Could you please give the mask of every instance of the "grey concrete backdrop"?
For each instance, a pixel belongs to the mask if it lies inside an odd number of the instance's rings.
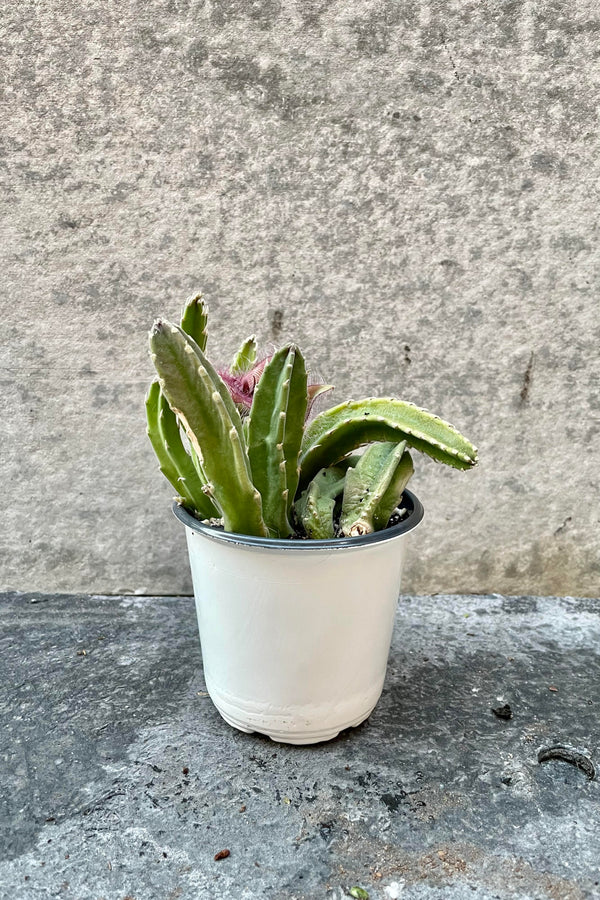
[[[226,361],[240,338],[255,330],[265,344],[293,337],[304,347],[313,371],[336,384],[336,398],[392,393],[432,409],[456,424],[481,447],[481,466],[471,474],[447,471],[420,457],[413,487],[426,505],[426,520],[415,537],[405,586],[415,592],[463,590],[597,595],[600,569],[598,482],[600,406],[597,219],[600,22],[594,1],[422,3],[394,0],[256,0],[40,2],[4,5],[1,32],[2,340],[1,588],[181,594],[190,590],[183,534],[169,512],[170,488],[157,471],[144,431],[143,397],[151,377],[145,335],[156,313],[176,316],[186,295],[201,288],[210,300],[212,356]]]

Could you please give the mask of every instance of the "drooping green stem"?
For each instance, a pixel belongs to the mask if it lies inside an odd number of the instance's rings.
[[[333,464],[360,445],[376,441],[387,441],[397,443],[405,439],[407,444],[437,460],[459,469],[469,469],[477,463],[477,449],[451,425],[438,417],[410,403],[390,398],[369,398],[361,401],[349,401],[321,413],[308,425],[302,442],[300,488],[305,487],[319,469]]]

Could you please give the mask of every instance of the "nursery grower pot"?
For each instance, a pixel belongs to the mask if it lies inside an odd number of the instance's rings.
[[[414,494],[405,490],[401,506],[408,512],[397,525],[365,536],[324,540],[296,540],[265,538],[230,533],[198,521],[183,506],[174,503],[174,513],[186,528],[207,691],[222,717],[232,726],[244,732],[262,732],[276,741],[294,744],[309,744],[331,739],[344,729],[364,722],[375,706],[382,692],[400,584],[406,537],[421,521],[424,508]]]

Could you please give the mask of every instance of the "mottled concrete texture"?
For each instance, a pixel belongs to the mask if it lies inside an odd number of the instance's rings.
[[[400,602],[384,695],[367,723],[324,745],[294,748],[234,731],[219,716],[205,692],[193,604],[189,598],[77,597],[17,594],[0,597],[0,680],[11,689],[0,694],[0,758],[5,766],[0,781],[0,896],[15,900],[127,900],[342,900],[357,885],[377,900],[596,900],[600,895],[600,782],[566,761],[538,762],[538,751],[562,742],[580,749],[589,766],[599,763],[600,601],[503,596],[406,597]],[[513,719],[496,718],[491,709],[509,703]],[[230,857],[214,862],[216,852],[229,849]]]
[[[600,20],[596,0],[415,2],[408,0],[216,0],[72,1],[42,0],[4,5],[2,29],[1,227],[3,433],[0,447],[2,490],[0,587],[20,589],[178,594],[190,591],[183,535],[169,513],[170,488],[157,472],[144,432],[143,397],[151,376],[145,334],[157,312],[175,316],[187,294],[201,287],[212,304],[212,354],[227,361],[238,339],[255,330],[265,344],[293,337],[305,348],[312,370],[338,386],[336,396],[397,393],[452,420],[481,447],[481,468],[464,476],[420,459],[413,486],[426,505],[426,520],[416,539],[405,585],[415,591],[486,591],[595,595],[600,571],[598,499],[600,382],[597,217]]]

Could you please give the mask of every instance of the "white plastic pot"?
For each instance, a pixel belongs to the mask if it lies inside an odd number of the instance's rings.
[[[173,505],[176,517],[185,524],[194,590],[207,689],[221,716],[232,726],[244,732],[262,732],[277,741],[293,744],[309,744],[331,739],[348,726],[357,726],[369,716],[382,692],[402,572],[406,535],[420,523],[424,510],[416,497],[406,490],[402,501],[409,514],[397,525],[371,535],[322,541],[265,539],[234,534],[200,523],[178,504]]]

